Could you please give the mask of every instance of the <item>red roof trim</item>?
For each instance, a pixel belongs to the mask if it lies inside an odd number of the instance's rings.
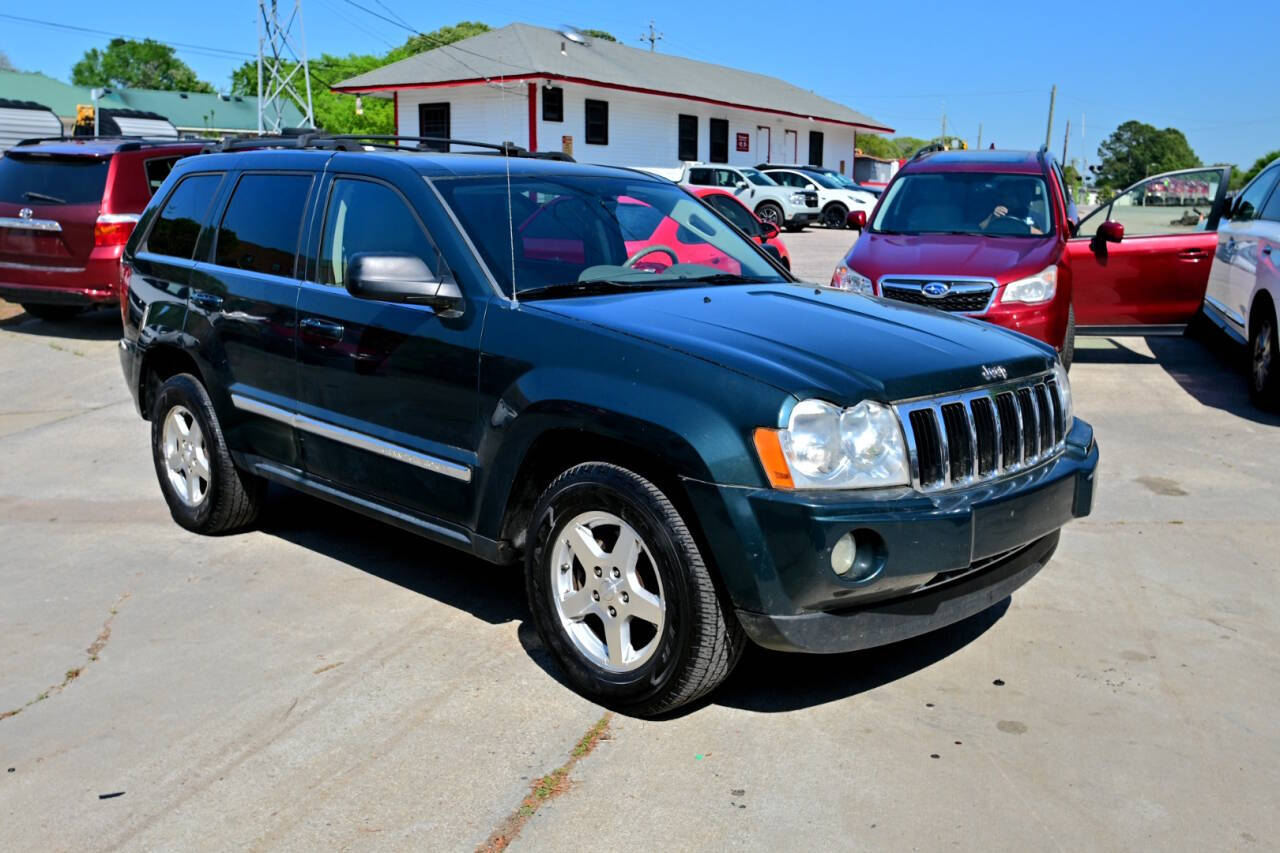
[[[658,90],[549,73],[530,73],[518,75],[424,83],[386,84],[367,86],[332,86],[331,91],[351,94],[416,89],[432,89],[484,84],[491,82],[526,82],[532,80],[552,80],[690,101],[816,121],[867,130],[891,133],[895,130],[884,126],[853,122],[709,98],[699,96]]]

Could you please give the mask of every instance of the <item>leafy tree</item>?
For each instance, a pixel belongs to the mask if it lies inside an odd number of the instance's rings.
[[[72,67],[71,82],[79,86],[99,87],[110,86],[211,93],[215,91],[211,85],[199,79],[193,70],[177,57],[173,48],[150,39],[138,40],[116,38],[111,40],[105,50],[91,49]]]
[[[1171,170],[1195,167],[1201,164],[1182,132],[1174,128],[1158,129],[1146,123],[1130,120],[1120,125],[1100,146],[1098,151],[1100,162],[1096,170],[1097,182],[1100,186],[1115,188],[1125,187],[1149,175]]]
[[[616,43],[617,39],[611,34],[606,31],[595,29],[583,29],[578,31],[589,38]]]
[[[888,159],[899,159],[911,156],[922,147],[938,140],[928,140],[910,136],[888,137],[877,134],[860,134],[857,138],[857,147],[867,156]]]
[[[389,52],[383,60],[382,64],[387,64],[426,51],[490,31],[490,27],[483,22],[471,21],[461,21],[454,25],[441,27],[429,33],[421,33],[410,36],[402,46]]]
[[[1230,186],[1234,189],[1242,187],[1259,174],[1265,166],[1280,157],[1280,149],[1268,153],[1257,159],[1247,172],[1237,169],[1233,170]]]
[[[18,69],[13,65],[8,56],[4,51],[0,51],[0,71],[17,71]]]

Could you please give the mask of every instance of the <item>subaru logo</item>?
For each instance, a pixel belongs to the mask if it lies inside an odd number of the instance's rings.
[[[1007,379],[1008,375],[1007,369],[1003,366],[996,365],[992,366],[985,365],[981,367],[981,373],[984,380],[990,381]]]
[[[23,207],[18,212],[18,217],[22,219],[31,219],[33,216],[33,210],[29,208]]]
[[[922,290],[923,294],[931,298],[938,299],[947,295],[950,290],[950,285],[944,282],[938,281],[931,281],[922,286]]]

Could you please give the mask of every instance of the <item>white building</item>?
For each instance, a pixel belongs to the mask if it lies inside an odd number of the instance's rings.
[[[343,81],[333,87],[336,92],[394,98],[397,134],[513,143],[536,151],[565,151],[581,162],[668,169],[688,160],[750,165],[765,161],[822,165],[852,176],[856,133],[892,133],[892,129],[852,109],[772,77],[523,24],[514,24],[426,52]]]

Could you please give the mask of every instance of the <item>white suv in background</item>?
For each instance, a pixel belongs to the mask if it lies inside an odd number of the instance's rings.
[[[819,199],[816,191],[806,191],[780,185],[757,169],[750,167],[738,167],[716,164],[691,163],[686,165],[678,183],[696,186],[715,186],[731,192],[761,220],[793,232],[798,231],[819,218]]]
[[[820,221],[828,228],[846,228],[848,213],[861,209],[869,219],[877,197],[869,192],[846,187],[829,175],[819,171],[793,167],[768,167],[763,172],[780,184],[803,190],[811,190],[817,193],[820,211]]]
[[[1271,163],[1235,197],[1218,229],[1218,244],[1212,264],[1204,304],[1205,315],[1236,341],[1248,344],[1250,359],[1250,394],[1256,406],[1274,411],[1280,410],[1280,340],[1277,329],[1280,298],[1280,159]]]

